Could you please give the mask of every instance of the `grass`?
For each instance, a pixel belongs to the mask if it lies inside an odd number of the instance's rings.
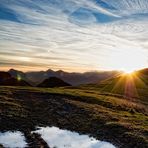
[[[147,102],[145,94],[140,98],[126,98],[122,93],[118,93],[110,92],[106,90],[102,90],[102,86],[106,84],[99,85],[82,85],[78,87],[52,88],[46,88],[24,87],[0,87],[0,111],[2,118],[1,130],[19,129],[25,132],[27,129],[31,130],[37,125],[52,125],[68,129],[77,131],[83,133],[89,134],[99,139],[106,140],[111,142],[119,147],[137,147],[143,148],[147,147],[148,143],[148,117]],[[143,89],[140,88],[140,91],[147,93],[145,88]]]

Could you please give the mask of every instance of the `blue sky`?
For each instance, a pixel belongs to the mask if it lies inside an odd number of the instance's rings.
[[[80,71],[78,72],[96,70],[111,70],[116,69],[120,70],[133,69],[148,67],[148,0],[0,0],[0,69],[5,69],[14,68],[27,71],[28,70],[45,70],[49,68],[57,70],[58,69],[62,69],[68,71]]]

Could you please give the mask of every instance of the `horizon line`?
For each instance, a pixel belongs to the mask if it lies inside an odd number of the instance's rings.
[[[95,72],[115,72],[113,71],[119,72],[123,72],[124,74],[124,70],[118,69],[119,70],[115,69],[107,69],[109,70],[105,69],[107,70],[104,69],[88,70],[80,72],[81,71],[71,71],[62,69],[58,68],[60,69],[49,68],[42,70],[21,70],[21,68],[11,68],[13,67],[5,69],[0,68],[0,71],[9,72],[7,71],[13,70],[20,71],[25,73],[30,72],[45,72],[49,70],[54,71],[52,72],[64,71],[62,72],[73,73],[80,73]],[[136,71],[144,69],[147,69],[148,67],[144,67],[139,69],[133,70],[133,72]]]

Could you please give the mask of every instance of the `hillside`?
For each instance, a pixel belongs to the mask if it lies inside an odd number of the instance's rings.
[[[31,134],[31,131],[35,129],[36,126],[55,126],[73,131],[76,131],[82,134],[87,134],[97,138],[97,139],[110,142],[119,148],[147,148],[148,142],[147,138],[148,132],[148,113],[147,106],[143,104],[136,100],[129,100],[125,98],[118,95],[111,95],[104,92],[104,94],[98,90],[92,90],[88,88],[82,89],[74,87],[60,88],[42,88],[20,87],[0,87],[0,99],[1,119],[2,123],[6,123],[0,126],[0,131],[14,130],[18,130],[24,133],[26,139],[29,146],[31,147],[35,145],[35,143],[40,143],[39,147],[44,145],[40,145],[44,142],[41,138],[38,138]]]
[[[39,87],[58,87],[71,86],[71,85],[56,77],[49,77],[51,78],[46,79],[41,83],[37,86]]]
[[[14,78],[7,72],[0,72],[0,85],[3,86],[31,86],[29,83],[19,78],[18,79]]]
[[[83,89],[97,90],[102,92],[105,93],[109,93],[113,95],[114,94],[118,94],[126,98],[133,99],[139,99],[137,100],[142,101],[146,103],[147,103],[148,89],[148,78],[147,69],[143,69],[143,70],[133,72],[135,73],[127,74],[122,74],[106,80],[100,82],[95,84],[81,85],[80,88]]]
[[[0,82],[4,81],[4,80],[12,78],[11,77],[11,75],[10,74],[6,72],[0,71]]]
[[[22,80],[28,82],[26,83],[30,83],[28,84],[34,86],[37,84],[35,83],[31,80],[29,80],[25,72],[19,71],[20,70],[11,69],[9,70],[8,71],[8,72],[13,78],[18,79],[18,78]]]

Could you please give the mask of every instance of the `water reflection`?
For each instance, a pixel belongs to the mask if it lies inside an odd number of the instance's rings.
[[[94,138],[90,138],[89,136],[85,135],[79,135],[78,133],[69,131],[67,130],[62,130],[56,127],[41,127],[37,129],[39,130],[34,131],[34,133],[37,133],[41,134],[42,137],[47,143],[51,148],[74,148],[78,147],[83,148],[114,148],[116,147],[111,144],[110,143],[97,140]]]
[[[10,131],[3,133],[0,132],[0,144],[1,144],[5,147],[14,148],[18,147],[16,148],[24,148],[26,145],[25,138],[22,133],[18,131],[14,132],[8,132]]]

